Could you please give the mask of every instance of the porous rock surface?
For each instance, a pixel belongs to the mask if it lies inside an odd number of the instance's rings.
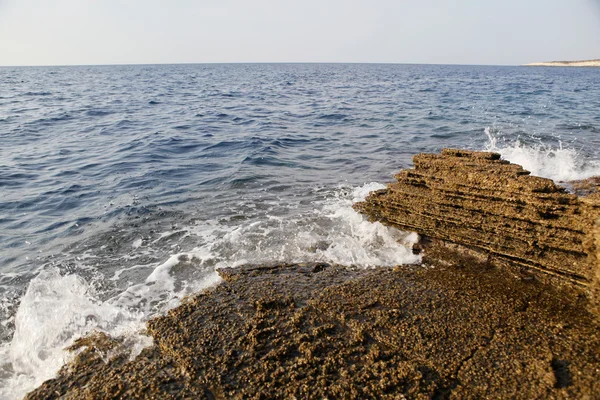
[[[190,299],[164,316],[148,321],[147,328],[155,343],[131,362],[126,352],[119,353],[120,341],[100,334],[80,340],[75,346],[83,348],[74,361],[62,369],[57,378],[48,381],[28,395],[26,399],[114,399],[119,398],[188,399],[361,399],[370,398],[393,399],[495,398],[526,399],[595,399],[600,393],[600,357],[599,322],[569,298],[536,280],[517,280],[489,265],[467,262],[458,267],[438,267],[408,266],[362,270],[324,264],[296,264],[248,266],[221,270],[222,284]]]
[[[600,211],[600,197],[597,192],[598,178],[569,183],[574,194],[549,179],[533,176],[520,166],[501,159],[498,153],[445,149],[439,154],[420,154],[413,157],[414,169],[403,170],[394,177],[398,180],[388,185],[386,189],[374,192],[363,202],[354,205],[355,209],[367,215],[369,219],[426,236],[426,255],[443,261],[450,252],[467,252],[474,256],[487,259],[488,263],[506,266],[519,273],[530,274],[554,284],[583,293],[592,299],[592,307],[598,304],[599,271],[595,231]]]

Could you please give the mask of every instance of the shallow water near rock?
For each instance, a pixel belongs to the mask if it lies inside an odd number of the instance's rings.
[[[55,374],[71,355],[63,350],[79,337],[94,330],[129,335],[132,348],[140,350],[149,340],[139,333],[146,320],[178,304],[184,296],[220,282],[215,268],[249,263],[319,261],[367,268],[419,263],[409,248],[417,237],[369,222],[352,210],[352,204],[391,179],[392,174],[411,165],[411,155],[421,152],[439,152],[444,146],[496,151],[537,175],[561,181],[600,175],[598,70],[501,67],[393,65],[258,65],[182,65],[16,68],[0,68],[0,354],[0,398],[18,398]]]

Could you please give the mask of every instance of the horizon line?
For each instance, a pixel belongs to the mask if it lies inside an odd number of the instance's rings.
[[[50,64],[0,65],[0,68],[57,67],[91,67],[114,66],[144,66],[175,65],[224,65],[231,64],[235,65],[250,64],[315,64],[337,64],[341,65],[345,64],[368,65],[413,65],[466,66],[496,66],[501,67],[508,66],[524,66],[527,64],[476,64],[446,63],[392,62],[338,62],[316,61],[242,61],[238,62],[187,62],[143,63],[125,63],[75,64]]]

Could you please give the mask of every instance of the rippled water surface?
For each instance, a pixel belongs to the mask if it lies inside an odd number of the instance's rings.
[[[146,319],[177,304],[181,297],[219,282],[215,268],[249,262],[319,260],[368,267],[420,262],[409,250],[415,236],[366,222],[350,208],[352,203],[391,179],[394,172],[411,165],[411,155],[453,147],[495,150],[539,175],[562,181],[600,174],[600,69],[400,65],[244,64],[236,65],[190,65],[0,68],[0,398],[17,398],[57,372],[69,355],[62,350],[75,338],[94,329],[130,336],[134,354],[149,341],[137,333]]]

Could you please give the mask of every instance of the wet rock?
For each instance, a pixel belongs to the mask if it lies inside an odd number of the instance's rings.
[[[600,177],[598,176],[593,177],[581,180],[571,181],[566,183],[577,195],[582,196],[588,196],[599,192],[600,184]]]
[[[596,192],[600,177],[571,183],[576,193],[571,193],[549,179],[532,176],[520,166],[501,159],[497,153],[444,149],[441,154],[419,154],[413,158],[414,168],[402,171],[395,176],[397,180],[385,189],[373,193],[363,202],[355,204],[355,209],[367,215],[370,220],[418,233],[431,238],[425,256],[431,261],[447,263],[453,256],[459,264],[462,258],[474,257],[487,259],[489,263],[506,267],[518,276],[529,275],[577,293],[584,293],[598,304],[598,266],[594,230],[600,211],[600,198]]]

